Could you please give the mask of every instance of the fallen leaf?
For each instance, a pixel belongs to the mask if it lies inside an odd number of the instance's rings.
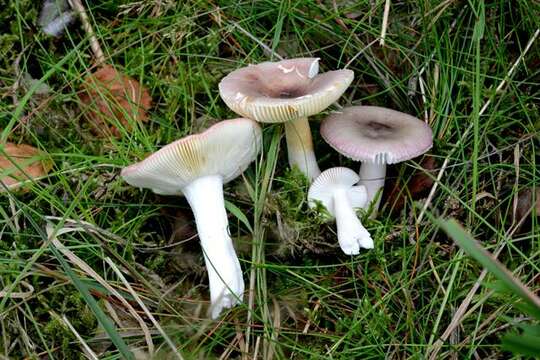
[[[424,170],[415,172],[411,179],[406,185],[406,189],[402,189],[402,185],[397,179],[394,183],[386,201],[391,207],[393,211],[400,211],[403,207],[407,198],[410,196],[413,200],[417,200],[425,196],[433,184],[433,179],[426,173],[434,170],[436,165],[434,157],[426,156],[420,164]]]
[[[53,165],[48,161],[43,160],[43,153],[39,150],[31,146],[23,144],[18,145],[13,143],[8,142],[3,146],[3,150],[0,154],[0,182],[4,186],[0,186],[0,192],[5,191],[5,187],[12,189],[19,189],[26,192],[28,188],[24,186],[24,182],[35,178],[44,176],[49,172]],[[19,170],[20,167],[23,171]]]
[[[129,131],[133,122],[146,122],[148,118],[147,112],[151,105],[151,97],[147,89],[141,85],[135,80],[118,71],[111,65],[104,65],[95,72],[87,76],[82,85],[82,90],[79,96],[82,103],[84,112],[93,129],[97,135],[119,137],[122,133],[118,127],[120,124]]]
[[[517,223],[521,222],[521,220],[527,216],[533,216],[532,208],[535,207],[536,216],[540,216],[540,187],[533,188],[527,188],[519,192],[518,196],[514,222]],[[533,202],[533,191],[535,192],[534,201],[534,205]]]

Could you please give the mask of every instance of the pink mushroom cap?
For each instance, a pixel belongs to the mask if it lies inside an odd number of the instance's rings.
[[[432,131],[428,124],[410,115],[397,111],[385,108],[373,106],[355,106],[345,108],[341,111],[329,115],[322,123],[320,131],[324,140],[338,152],[355,161],[370,162],[382,164],[392,164],[411,159],[424,153],[432,147]]]
[[[280,123],[314,115],[322,111],[338,99],[353,81],[354,73],[350,70],[337,70],[318,74],[319,67],[317,58],[297,58],[275,62],[266,62],[241,68],[232,72],[223,78],[219,85],[220,95],[229,108],[238,114],[265,123]]]

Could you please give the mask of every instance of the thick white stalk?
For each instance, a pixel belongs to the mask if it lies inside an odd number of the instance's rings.
[[[334,212],[337,226],[338,240],[341,248],[345,254],[353,255],[359,254],[360,248],[365,248],[370,249],[374,247],[373,241],[369,233],[358,218],[348,199],[346,191],[345,189],[335,190],[333,197]]]
[[[206,176],[195,180],[182,190],[192,209],[195,219],[199,238],[203,249],[205,262],[208,273],[211,302],[211,315],[215,320],[223,309],[232,307],[241,302],[244,290],[244,283],[241,268],[229,234],[228,222],[223,195],[223,182],[221,176]]]
[[[310,182],[319,176],[321,172],[318,166],[313,147],[312,136],[309,124],[307,117],[303,117],[296,120],[287,122],[285,124],[285,131],[287,146],[289,163],[291,167],[295,165],[307,176]]]
[[[373,200],[377,197],[377,201],[373,206],[373,211],[371,215],[372,219],[376,216],[382,195],[382,191],[384,186],[386,171],[386,163],[362,162],[359,173],[360,179],[359,184],[366,186],[367,200],[365,207],[366,209],[370,207]]]

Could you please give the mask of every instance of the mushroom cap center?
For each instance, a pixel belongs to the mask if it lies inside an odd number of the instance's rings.
[[[386,138],[390,136],[395,132],[393,128],[390,124],[376,121],[370,121],[365,124],[363,129],[364,135],[368,137],[373,139]]]
[[[265,97],[280,99],[292,99],[304,96],[308,94],[312,81],[306,77],[301,77],[296,74],[283,74],[283,76],[278,76],[281,74],[274,74],[274,76],[266,76],[253,73],[247,75],[245,80],[254,93],[257,93]]]

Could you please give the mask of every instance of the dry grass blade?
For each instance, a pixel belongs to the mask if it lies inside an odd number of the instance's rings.
[[[380,38],[380,45],[384,47],[386,34],[388,24],[388,20],[390,8],[390,0],[386,0],[385,3],[383,17],[381,33]]]
[[[429,360],[435,360],[444,343],[467,316],[467,311],[477,291],[480,287],[484,279],[488,273],[488,269],[484,268],[460,305],[454,314],[449,324],[443,333],[426,352],[429,356]],[[521,221],[511,227],[510,228],[505,235],[505,238],[511,238],[515,232],[519,229],[524,219],[524,217]],[[492,256],[495,261],[497,261],[499,255],[506,246],[506,242],[502,242],[495,251]]]
[[[144,333],[148,348],[150,353],[154,353],[154,345],[147,325],[127,300],[115,289],[85,262],[67,248],[58,240],[58,236],[71,232],[85,232],[84,228],[79,227],[67,228],[66,227],[55,230],[53,224],[49,223],[46,226],[46,231],[48,238],[55,247],[74,264],[104,287],[116,297],[126,308],[131,315],[136,319]]]
[[[173,352],[178,359],[183,359],[183,358],[172,341],[161,327],[152,314],[145,305],[142,301],[139,296],[126,279],[118,268],[110,258],[106,256],[105,260],[113,270],[123,283],[139,305],[154,325],[164,338],[167,343],[170,347]]]
[[[81,0],[68,0],[71,6],[78,14],[81,20],[83,27],[85,31],[89,37],[90,42],[92,51],[94,54],[95,60],[97,64],[105,64],[105,57],[103,52],[92,27],[89,19]]]
[[[518,223],[523,222],[532,211],[534,209],[536,213],[536,216],[540,216],[540,187],[531,188],[527,188],[521,191],[517,194],[516,201],[513,223]]]
[[[61,319],[81,344],[83,348],[83,350],[86,356],[90,359],[94,360],[98,360],[99,358],[93,351],[80,335],[65,315],[61,315]]]
[[[24,281],[21,281],[21,285],[23,285],[29,290],[20,292],[16,292],[5,290],[0,291],[0,298],[5,297],[7,297],[13,299],[24,299],[30,297],[34,292],[34,287],[30,284]]]
[[[273,321],[272,332],[271,337],[267,343],[267,347],[265,349],[266,354],[265,359],[273,359],[275,355],[276,351],[276,346],[278,343],[278,339],[280,331],[281,325],[281,313],[279,304],[274,297],[272,300],[273,304]]]
[[[232,21],[232,25],[245,35],[255,42],[262,48],[270,54],[275,57],[279,60],[283,60],[284,58],[252,34],[246,30],[237,23]]]
[[[460,148],[459,146],[467,137],[472,130],[475,123],[471,123],[466,129],[455,146],[449,151],[441,168],[437,176],[437,179],[432,188],[428,197],[428,199],[424,205],[417,220],[417,224],[421,222],[425,212],[431,203],[432,200],[439,183],[446,169],[450,159],[456,150]],[[521,62],[532,46],[540,33],[540,28],[538,28],[528,42],[525,48],[516,61],[515,61],[503,80],[498,85],[494,94],[497,95],[501,91],[508,81],[513,75],[519,63]],[[493,96],[485,102],[483,107],[479,110],[479,116],[483,115],[491,103]]]

